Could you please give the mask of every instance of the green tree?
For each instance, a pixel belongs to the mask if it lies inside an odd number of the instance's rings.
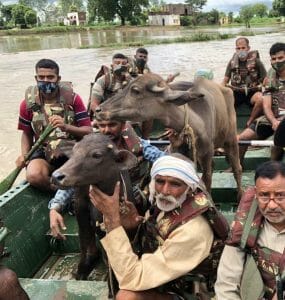
[[[80,11],[84,10],[83,0],[59,0],[58,3],[58,7],[59,5],[62,15],[62,16],[66,16],[70,11],[71,7],[75,7],[78,9],[75,11]],[[105,2],[104,0],[103,2]]]
[[[266,5],[262,3],[257,3],[253,5],[254,14],[259,17],[262,18],[268,15],[267,10],[268,12],[268,9]]]
[[[218,10],[214,9],[212,9],[208,14],[208,20],[209,24],[219,24],[219,22],[220,14]]]
[[[206,5],[207,1],[208,0],[186,0],[185,3],[190,5],[192,8],[193,12],[199,11],[203,9],[202,8]]]
[[[89,0],[88,7],[89,15],[93,14],[97,17],[102,17],[106,21],[112,21],[117,15],[121,21],[121,25],[124,26],[127,20],[128,21],[134,22],[137,18],[141,16],[143,8],[148,6],[148,0],[107,0],[103,1],[99,0],[93,0],[92,3]]]
[[[25,13],[32,8],[29,7],[21,4],[16,4],[12,9],[12,18],[16,26],[20,26],[21,28],[25,28],[27,25],[25,19]]]
[[[37,13],[33,10],[30,10],[26,11],[26,12],[24,16],[26,25],[29,26],[33,26],[37,24]]]
[[[233,13],[234,12],[229,12],[228,15],[228,23],[231,24],[232,24],[234,20]]]
[[[12,15],[12,11],[13,7],[17,4],[13,4],[11,5],[5,5],[1,8],[1,12],[2,16],[6,23],[10,22],[11,21],[13,17]]]
[[[245,23],[246,27],[246,28],[250,28],[250,21],[253,17],[254,16],[254,12],[253,5],[244,5],[246,6],[242,6],[239,12],[239,14],[244,23]]]
[[[272,4],[273,10],[278,12],[279,14],[279,16],[285,16],[285,0],[274,0]]]

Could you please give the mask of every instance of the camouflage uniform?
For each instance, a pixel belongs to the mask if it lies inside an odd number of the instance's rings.
[[[203,192],[197,190],[195,194],[184,202],[181,207],[176,209],[161,216],[161,211],[156,207],[152,207],[146,214],[147,221],[141,225],[133,243],[134,252],[140,256],[145,253],[153,253],[169,236],[176,229],[183,224],[200,215],[204,216],[209,223],[214,233],[214,239],[209,256],[205,259],[194,269],[187,274],[162,286],[158,287],[159,291],[165,293],[174,293],[180,296],[184,299],[210,299],[210,295],[213,295],[213,285],[215,281],[218,262],[223,249],[224,243],[228,233],[228,224],[225,218],[220,214],[212,203]]]
[[[285,81],[279,80],[278,76],[275,71],[272,67],[268,72],[268,75],[265,81],[265,86],[264,95],[271,95],[272,99],[272,111],[274,115],[278,120],[283,120],[285,113]],[[255,131],[260,138],[265,139],[271,136],[274,132],[271,122],[265,116],[261,116],[249,127]]]
[[[257,201],[255,197],[255,188],[249,188],[245,193],[240,202],[231,230],[229,238],[226,243],[227,245],[237,247],[254,258],[256,264],[264,284],[264,299],[271,300],[276,291],[276,276],[278,275],[282,276],[285,270],[285,255],[281,253],[264,246],[260,246],[258,242],[259,235],[264,226],[264,222],[265,220],[258,207]]]
[[[128,57],[128,62],[130,66],[128,71],[132,78],[133,77],[137,77],[138,75],[145,74],[151,72],[150,69],[147,64],[145,65],[143,69],[138,68],[138,66],[136,64],[136,60],[134,58],[130,57]]]
[[[36,138],[39,137],[44,130],[48,123],[48,118],[53,115],[58,115],[64,118],[65,124],[75,125],[75,115],[73,107],[73,100],[75,96],[70,82],[59,82],[59,101],[51,104],[42,103],[37,86],[32,86],[28,87],[25,94],[25,98],[27,106],[27,109],[33,112],[32,116],[31,125],[35,134]],[[45,152],[45,157],[49,163],[50,162],[58,157],[58,145],[62,139],[73,139],[74,137],[67,133],[60,130],[60,128],[56,128],[48,137],[45,143],[44,149],[40,150]],[[35,154],[38,155],[39,151]]]

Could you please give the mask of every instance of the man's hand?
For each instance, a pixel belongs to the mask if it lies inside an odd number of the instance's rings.
[[[24,155],[20,155],[16,160],[15,162],[16,166],[20,168],[24,168],[26,165],[26,164],[25,160]]]
[[[55,115],[51,115],[53,116],[49,117],[49,123],[55,128],[59,128],[63,131],[66,131],[66,125],[68,125],[64,123],[64,118],[60,117],[62,116]]]
[[[121,225],[123,226],[125,230],[129,231],[130,230],[136,229],[139,224],[143,222],[144,218],[144,217],[139,215],[137,210],[135,206],[132,202],[128,201],[125,201],[125,205],[127,209],[125,210],[126,212],[125,213],[121,213],[120,216]]]
[[[120,188],[120,184],[121,183],[117,182],[112,196],[110,196],[104,193],[95,186],[92,186],[92,187],[89,194],[91,201],[96,208],[103,214],[106,231],[109,232],[114,229],[120,226],[121,226],[120,218],[119,197]]]
[[[63,218],[60,213],[55,210],[56,209],[51,209],[50,212],[50,227],[52,236],[58,239],[66,240],[66,238],[61,232],[61,230],[66,230],[66,227],[64,223]]]
[[[276,119],[274,119],[272,123],[272,128],[275,132],[276,130],[279,125],[281,121]]]

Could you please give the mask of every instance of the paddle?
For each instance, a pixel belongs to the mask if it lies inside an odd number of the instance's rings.
[[[0,195],[1,195],[10,189],[17,177],[22,169],[21,167],[16,167],[5,179],[0,182]],[[55,128],[54,128],[49,124],[45,129],[36,142],[32,147],[29,152],[25,155],[25,162],[27,162],[31,157],[34,152],[42,145],[45,140]]]
[[[280,123],[275,132],[274,139],[274,144],[277,146],[281,147],[285,147],[285,117]]]

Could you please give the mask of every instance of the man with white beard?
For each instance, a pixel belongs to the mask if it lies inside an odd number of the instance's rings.
[[[195,294],[195,299],[210,299],[210,295],[207,290],[205,280],[211,270],[206,268],[204,263],[213,251],[214,240],[226,238],[228,230],[227,221],[219,214],[206,191],[204,186],[197,174],[192,162],[179,153],[161,157],[155,161],[151,170],[150,197],[151,206],[144,217],[139,216],[133,205],[127,201],[123,204],[129,209],[120,210],[119,192],[120,188],[119,183],[116,185],[113,196],[107,196],[94,186],[90,192],[91,202],[103,213],[106,235],[101,242],[107,254],[109,262],[119,283],[119,290],[115,299],[188,299]],[[130,242],[128,235],[131,230],[136,238]],[[208,211],[214,212],[214,222],[209,216]],[[203,262],[203,271],[199,268]]]

